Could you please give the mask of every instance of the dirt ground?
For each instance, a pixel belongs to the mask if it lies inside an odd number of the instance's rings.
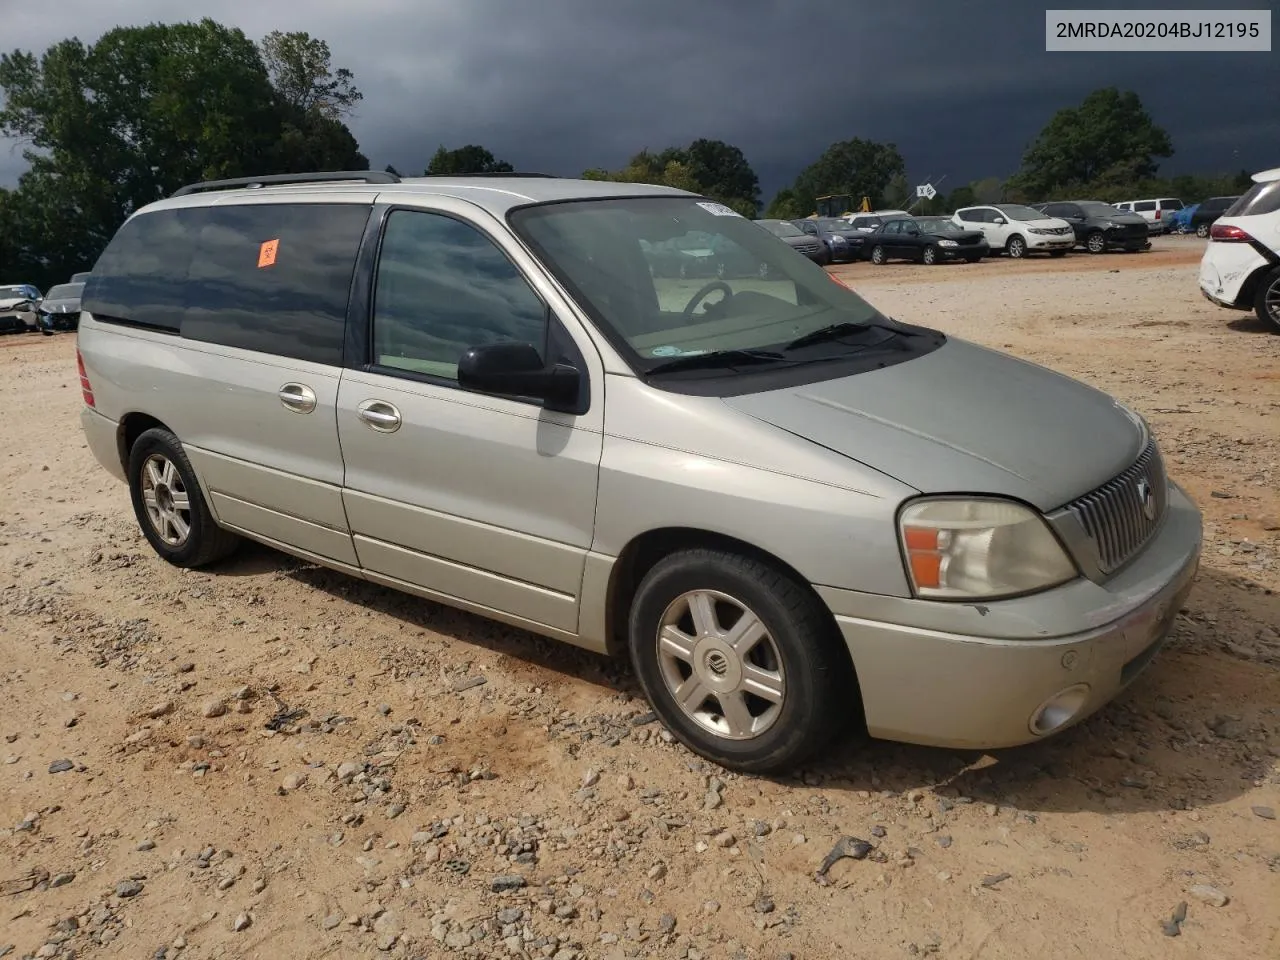
[[[791,780],[734,777],[697,761],[652,721],[625,666],[253,547],[211,571],[183,572],[160,563],[137,532],[126,491],[94,464],[80,435],[73,336],[0,339],[0,957],[288,957],[775,958],[1280,957],[1280,507],[1280,342],[1250,317],[1207,305],[1194,284],[1201,241],[1171,237],[1148,253],[939,267],[847,265],[833,270],[885,311],[1042,362],[1112,392],[1150,417],[1174,474],[1205,510],[1204,566],[1167,650],[1119,700],[1081,726],[1043,744],[987,755],[853,742]],[[869,840],[873,854],[816,871],[843,835]]]

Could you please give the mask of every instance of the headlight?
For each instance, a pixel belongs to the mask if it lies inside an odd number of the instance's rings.
[[[944,247],[955,247],[959,245],[956,241],[947,239],[941,239],[938,241],[938,245]]]
[[[1028,228],[1030,233],[1041,235],[1052,235],[1056,233],[1056,230],[1047,228],[1033,228]]]
[[[1040,514],[1016,502],[997,499],[949,499],[917,500],[904,507],[899,518],[900,535],[910,581],[917,596],[934,599],[989,599],[1043,590],[1074,578],[1078,571]]]

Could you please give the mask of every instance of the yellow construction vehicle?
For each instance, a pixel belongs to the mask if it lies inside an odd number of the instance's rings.
[[[829,195],[816,198],[816,212],[810,215],[810,218],[835,218],[848,216],[856,212],[870,212],[871,206],[869,197],[863,196],[859,205],[855,209],[853,195]]]

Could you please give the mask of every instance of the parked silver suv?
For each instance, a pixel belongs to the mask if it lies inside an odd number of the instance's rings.
[[[240,535],[367,579],[605,653],[628,652],[655,712],[688,747],[732,769],[761,772],[793,767],[861,716],[870,735],[927,744],[990,748],[1036,740],[1078,721],[1122,690],[1157,653],[1196,571],[1202,534],[1198,509],[1167,476],[1147,424],[1106,395],[1058,374],[925,328],[889,319],[808,259],[723,205],[677,190],[641,185],[534,178],[407,179],[367,172],[193,186],[135,213],[112,239],[85,287],[79,339],[84,431],[98,460],[129,485],[141,530],[164,560],[191,567],[228,555]],[[762,278],[682,279],[651,270],[644,252],[696,231],[768,269]]]

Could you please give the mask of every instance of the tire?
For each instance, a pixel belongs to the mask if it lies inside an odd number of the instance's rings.
[[[1023,259],[1027,254],[1027,248],[1025,240],[1019,235],[1015,234],[1008,239],[1006,243],[1005,249],[1011,259]]]
[[[130,449],[128,469],[130,493],[137,520],[144,535],[158,555],[170,564],[185,568],[200,567],[230,555],[239,544],[240,538],[216,524],[201,491],[192,466],[178,438],[166,428],[152,428],[141,434]],[[187,505],[185,511],[181,506],[183,496]],[[154,506],[156,518],[151,515]]]
[[[883,265],[887,260],[883,246],[877,244],[871,249],[870,259],[873,264],[879,265]]]
[[[1196,226],[1196,237],[1203,239],[1208,238],[1210,234],[1211,226],[1208,222],[1202,222]]]
[[[628,638],[634,668],[651,706],[670,731],[690,750],[730,770],[758,774],[787,771],[821,750],[844,725],[856,686],[830,617],[807,586],[762,561],[714,549],[692,549],[671,554],[656,565],[641,582],[629,611]],[[728,640],[750,617],[758,628],[745,656],[740,657]],[[754,674],[756,691],[770,691],[767,696],[741,690],[746,672]],[[676,696],[688,688],[698,700],[686,708]],[[713,691],[718,683],[727,691],[719,696]]]
[[[1089,253],[1094,255],[1106,253],[1106,240],[1104,235],[1100,231],[1095,231],[1087,236],[1085,243],[1086,248]]]
[[[923,250],[921,254],[921,261],[923,265],[933,266],[939,263],[938,249],[934,246],[930,245]]]
[[[1255,312],[1258,318],[1269,331],[1276,334],[1280,334],[1280,269],[1276,269],[1262,278],[1255,295]]]

